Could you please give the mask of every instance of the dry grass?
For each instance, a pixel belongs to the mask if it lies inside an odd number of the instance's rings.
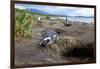
[[[88,44],[90,45],[86,44],[83,44],[81,40],[80,39],[76,39],[72,37],[63,35],[64,36],[60,36],[58,41],[56,41],[56,42],[51,44],[51,45],[46,46],[47,49],[44,50],[53,56],[62,57],[62,55],[65,56],[73,56],[77,57],[75,56],[80,57],[88,57],[92,58],[93,56],[93,44]]]
[[[66,52],[73,49],[73,48],[77,47],[77,43],[75,38],[69,36],[63,35],[65,36],[60,36],[58,41],[56,41],[56,42],[51,44],[51,45],[46,46],[47,49],[44,50],[49,51],[47,52],[53,54],[51,53],[55,54],[54,53],[58,54],[58,56],[60,56],[62,52]]]
[[[73,48],[77,46],[77,43],[75,38],[68,36],[64,36],[66,35],[62,36],[61,36],[58,41],[57,44],[61,46],[61,47],[68,48],[72,49]]]

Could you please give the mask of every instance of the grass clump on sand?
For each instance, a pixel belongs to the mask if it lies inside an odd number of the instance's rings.
[[[62,53],[62,52],[66,52],[73,49],[73,48],[77,46],[77,42],[76,42],[75,38],[69,36],[63,35],[64,36],[60,36],[58,41],[57,41],[53,43],[49,46],[47,46],[47,50],[53,52],[55,52],[59,55],[63,54]]]
[[[83,58],[90,57],[88,58],[93,59],[94,55],[94,50],[93,46],[94,48],[93,42],[86,44],[81,44],[83,43],[80,39],[76,39],[72,37],[64,35],[65,36],[60,36],[58,42],[57,40],[54,44],[53,42],[50,46],[47,46],[47,48],[48,52],[55,56],[59,56],[60,57],[65,56],[66,57],[68,56],[73,57],[71,56],[76,57],[82,57]],[[56,52],[56,54],[53,53]]]
[[[75,38],[69,36],[63,35],[65,36],[61,36],[58,41],[57,44],[58,45],[64,48],[64,49],[67,48],[73,49],[72,48],[76,46],[77,46],[77,44]]]
[[[36,16],[24,10],[16,9],[15,10],[15,36],[18,37],[31,37],[32,31],[32,27],[33,23],[36,23],[37,19],[38,18],[34,17]]]

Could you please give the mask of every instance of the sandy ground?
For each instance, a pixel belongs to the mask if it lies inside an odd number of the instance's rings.
[[[84,59],[73,58],[69,57],[65,58],[61,56],[58,56],[58,54],[53,52],[49,52],[44,48],[42,48],[38,45],[40,37],[42,31],[46,29],[54,29],[59,28],[64,30],[63,34],[69,36],[80,39],[84,42],[82,43],[89,43],[94,41],[94,28],[93,26],[95,25],[91,24],[74,24],[73,22],[72,26],[64,26],[64,24],[58,22],[56,23],[57,22],[54,23],[52,21],[48,21],[49,20],[45,21],[41,21],[41,24],[37,24],[33,26],[33,29],[32,38],[29,39],[23,38],[19,40],[16,40],[15,43],[15,65],[17,66],[30,65],[34,64],[32,65],[43,64],[51,64],[55,63],[53,64],[58,63],[71,63],[75,62],[73,63],[77,62],[76,63],[81,61],[83,62],[87,62],[88,60],[88,58]],[[49,23],[53,23],[53,24],[51,24]]]

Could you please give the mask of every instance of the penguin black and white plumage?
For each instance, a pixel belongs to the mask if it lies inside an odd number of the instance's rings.
[[[43,46],[47,46],[47,45],[52,43],[57,40],[58,40],[58,35],[55,31],[51,30],[46,30],[42,32],[40,41],[40,45]]]

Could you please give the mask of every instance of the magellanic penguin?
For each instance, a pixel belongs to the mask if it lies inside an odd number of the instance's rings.
[[[47,46],[49,44],[53,43],[53,42],[58,40],[58,38],[59,38],[57,33],[55,31],[51,30],[46,30],[42,32],[40,41],[40,45],[43,46]]]

